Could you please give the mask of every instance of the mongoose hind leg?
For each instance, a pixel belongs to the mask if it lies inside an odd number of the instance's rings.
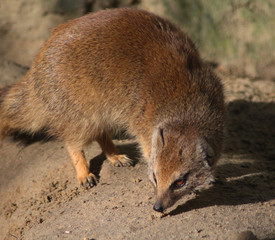
[[[97,179],[95,175],[91,173],[90,173],[83,151],[78,148],[74,147],[74,146],[67,143],[67,147],[66,145],[69,154],[72,160],[74,166],[76,170],[77,177],[81,185],[85,187],[86,188],[91,188],[96,185],[97,181]]]
[[[125,166],[129,166],[133,165],[133,161],[125,155],[121,154],[120,155],[118,150],[113,143],[109,135],[105,131],[101,136],[96,139],[100,146],[102,150],[105,154],[107,158],[112,164],[114,166],[118,167]]]

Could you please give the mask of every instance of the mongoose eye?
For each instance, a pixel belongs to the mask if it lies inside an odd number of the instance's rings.
[[[153,178],[156,184],[157,184],[157,182],[155,174],[153,172]]]
[[[182,177],[176,180],[171,186],[172,189],[179,189],[181,188],[186,184],[187,178],[189,174],[188,172],[187,174],[186,174]]]

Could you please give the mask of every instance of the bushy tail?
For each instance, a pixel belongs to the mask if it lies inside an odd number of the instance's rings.
[[[6,86],[2,88],[0,88],[0,140],[2,139],[3,135],[5,135],[6,132],[8,132],[7,126],[6,126],[4,118],[3,107],[3,103],[6,96],[8,92],[11,88],[13,86],[9,85],[11,86]]]
[[[35,96],[32,91],[29,84],[23,81],[21,81],[13,85],[5,87],[0,89],[0,138],[8,134],[15,132],[21,132],[29,134],[34,134],[44,128],[45,128],[46,124],[45,111],[42,110],[43,106],[37,102]]]
[[[21,130],[22,123],[24,112],[23,108],[22,110],[22,105],[24,105],[24,89],[19,86],[21,85],[17,84],[7,86],[0,89],[0,139],[4,136],[14,131]]]

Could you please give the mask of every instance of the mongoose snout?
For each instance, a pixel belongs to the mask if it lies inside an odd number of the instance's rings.
[[[159,201],[156,201],[153,207],[154,210],[158,212],[163,212],[164,209],[162,205]]]
[[[124,8],[123,9],[105,10],[89,14],[56,27],[35,58],[30,69],[21,81],[0,91],[0,132],[2,136],[13,131],[27,132],[32,134],[42,129],[46,129],[48,135],[53,135],[65,142],[66,148],[75,168],[78,181],[85,187],[93,187],[97,181],[95,175],[90,172],[82,148],[96,140],[109,160],[114,166],[129,166],[133,162],[126,155],[120,154],[111,139],[112,133],[122,128],[136,137],[149,168],[149,177],[156,191],[156,202],[153,209],[160,212],[171,206],[180,198],[190,192],[204,188],[213,179],[213,171],[220,154],[223,138],[224,116],[224,105],[223,88],[218,77],[202,60],[194,44],[187,34],[168,21],[146,11]]]

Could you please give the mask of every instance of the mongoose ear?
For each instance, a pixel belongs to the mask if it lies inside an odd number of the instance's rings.
[[[204,138],[199,138],[197,141],[197,152],[198,156],[200,156],[207,165],[207,166],[212,167],[214,164],[214,153],[213,149]]]
[[[163,128],[158,127],[154,129],[152,136],[152,144],[150,156],[151,159],[155,159],[156,158],[157,150],[159,149],[158,145],[159,146],[162,144],[163,147],[165,143],[164,137],[164,133]]]

